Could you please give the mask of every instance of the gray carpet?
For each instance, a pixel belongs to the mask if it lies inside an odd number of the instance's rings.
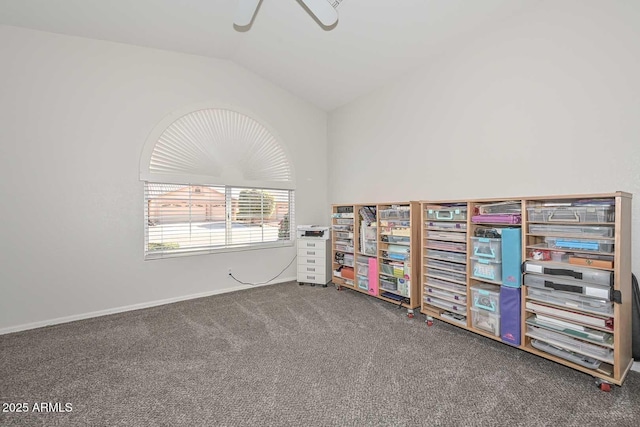
[[[0,336],[0,402],[28,402],[30,409],[35,402],[71,403],[72,413],[0,413],[0,425],[95,426],[141,425],[165,426],[306,425],[392,425],[411,426],[434,425],[486,425],[637,426],[640,419],[640,373],[631,372],[624,385],[607,394],[596,388],[592,377],[441,322],[427,328],[422,314],[410,319],[395,306],[355,292],[287,283],[274,285],[45,328]]]

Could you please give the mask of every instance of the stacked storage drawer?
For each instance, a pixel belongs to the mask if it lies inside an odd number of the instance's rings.
[[[355,271],[356,263],[354,257],[354,217],[353,206],[348,206],[334,206],[334,211],[331,218],[332,228],[332,263],[333,277],[335,282],[349,286],[355,286]]]
[[[490,333],[496,336],[500,336],[500,288],[496,286],[488,284],[477,284],[471,287],[472,302],[471,309],[471,323],[473,327]]]
[[[437,311],[441,318],[456,322],[466,326],[467,306],[467,243],[467,207],[466,204],[458,206],[438,205],[425,206],[423,216],[425,220],[424,226],[424,245],[425,249],[423,263],[424,269],[423,290],[423,310],[430,312]]]
[[[501,238],[471,237],[472,246],[471,259],[471,271],[472,277],[483,280],[501,283],[502,279],[502,267]]]
[[[389,293],[385,297],[394,298],[411,298],[411,223],[411,211],[409,205],[392,205],[385,208],[381,208],[378,212],[380,232],[380,252],[382,259],[379,266],[379,286],[382,293]]]
[[[613,325],[615,292],[612,256],[615,250],[615,230],[611,223],[614,219],[614,205],[605,201],[595,205],[547,206],[528,207],[529,230],[528,251],[529,257],[524,266],[525,275],[527,324],[526,335],[532,347],[543,352],[552,354],[584,367],[596,370],[604,363],[614,365],[613,342]],[[593,256],[593,260],[601,260],[603,268],[595,268],[572,265],[572,258],[588,260]]]
[[[359,238],[357,252],[357,274],[356,283],[358,289],[374,294],[377,292],[377,274],[370,266],[371,259],[377,257],[377,241],[378,231],[376,221],[377,206],[360,206],[358,209],[358,220]],[[370,279],[373,275],[373,280]]]

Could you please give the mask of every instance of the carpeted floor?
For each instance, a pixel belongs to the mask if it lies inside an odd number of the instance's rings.
[[[28,402],[29,413],[0,413],[0,425],[93,426],[195,426],[262,426],[443,425],[480,426],[488,425],[637,426],[640,422],[640,373],[631,372],[624,385],[608,393],[600,391],[588,375],[440,322],[428,328],[421,314],[410,320],[403,309],[356,292],[285,283],[34,330],[0,336],[0,402]],[[45,402],[71,404],[72,412],[31,412],[36,402]]]

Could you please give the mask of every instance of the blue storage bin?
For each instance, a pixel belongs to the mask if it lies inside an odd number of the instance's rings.
[[[521,268],[522,260],[522,236],[520,228],[504,228],[502,232],[502,284],[505,286],[520,288],[522,281],[522,272]]]

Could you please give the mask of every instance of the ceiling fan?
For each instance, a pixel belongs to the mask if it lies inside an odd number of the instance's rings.
[[[336,23],[338,19],[338,15],[336,9],[330,4],[328,0],[299,0],[315,17],[323,26],[330,27]],[[234,24],[239,27],[245,27],[250,25],[257,10],[262,0],[238,0],[238,4],[234,20]]]

